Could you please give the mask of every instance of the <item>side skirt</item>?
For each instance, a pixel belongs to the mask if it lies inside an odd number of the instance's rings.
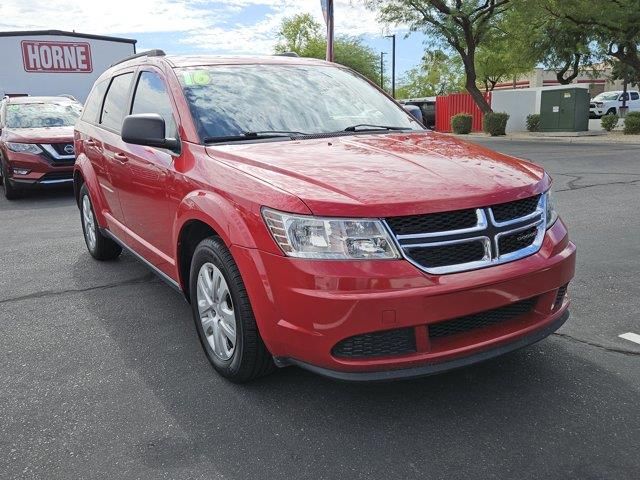
[[[179,284],[172,279],[132,249],[107,229],[100,228],[100,232],[114,241],[130,253],[154,273],[167,284],[175,290],[180,293],[186,302],[186,298]]]

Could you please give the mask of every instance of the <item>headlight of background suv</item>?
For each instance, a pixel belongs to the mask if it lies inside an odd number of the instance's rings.
[[[390,259],[401,258],[389,234],[380,220],[372,219],[350,219],[324,218],[311,216],[288,214],[269,209],[263,207],[262,212],[265,221],[276,242],[287,256],[300,258],[323,259]]]
[[[556,210],[556,205],[554,197],[550,189],[545,194],[546,216],[546,229],[550,228],[554,224],[558,217],[558,214]]]
[[[9,149],[14,152],[21,153],[39,154],[42,153],[42,149],[38,145],[34,144],[24,143],[19,143],[7,142],[6,144]]]

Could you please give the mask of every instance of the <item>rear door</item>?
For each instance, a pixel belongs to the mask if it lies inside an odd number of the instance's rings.
[[[117,236],[124,239],[125,233],[122,226],[123,217],[117,193],[111,179],[111,174],[108,162],[104,155],[105,139],[109,140],[109,132],[104,131],[100,125],[105,96],[111,84],[111,79],[107,78],[95,85],[90,93],[83,109],[81,127],[78,131],[80,136],[76,138],[76,149],[79,153],[81,150],[90,161],[97,178],[99,191],[94,194],[101,196],[101,202],[93,202],[102,206],[107,225],[110,231]]]
[[[131,89],[133,84],[134,70],[120,72],[112,78],[106,92],[99,119],[100,135],[99,148],[104,166],[106,180],[102,186],[106,197],[110,198],[111,216],[107,219],[116,226],[112,231],[123,241],[128,242],[126,223],[120,200],[120,190],[128,178],[128,171],[126,165],[126,156],[123,150],[124,144],[120,137],[122,122],[130,104]]]
[[[123,144],[123,151],[127,159],[127,181],[122,183],[118,189],[126,223],[130,231],[130,246],[140,253],[158,268],[170,275],[174,274],[172,229],[176,213],[177,202],[171,200],[175,177],[173,166],[178,154],[166,149],[128,144]],[[130,114],[156,113],[165,120],[166,137],[178,138],[177,125],[177,115],[163,75],[160,70],[150,66],[141,67],[136,77]]]

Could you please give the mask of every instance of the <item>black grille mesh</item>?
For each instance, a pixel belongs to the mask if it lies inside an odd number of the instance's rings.
[[[59,154],[57,155],[66,156],[71,155],[75,152],[68,153],[64,151],[65,147],[69,145],[73,148],[74,143],[53,143],[55,144],[51,144],[52,148]]]
[[[502,307],[462,317],[429,325],[429,338],[435,338],[444,337],[457,334],[507,321],[518,317],[530,312],[533,308],[536,302],[537,298],[533,298],[515,303]]]
[[[555,309],[559,308],[562,304],[566,295],[568,287],[568,284],[565,284],[565,285],[559,288],[555,299],[553,308]]]
[[[524,230],[503,236],[498,240],[499,251],[500,255],[508,254],[527,247],[533,243],[537,235],[538,230],[536,226]]]
[[[477,215],[475,209],[466,209],[457,211],[424,215],[418,215],[388,218],[387,222],[395,235],[407,235],[429,233],[468,228],[474,227],[477,223]]]
[[[421,265],[427,268],[432,268],[465,263],[482,260],[485,254],[484,244],[479,241],[471,242],[433,247],[411,248],[407,248],[406,252],[408,256]]]
[[[413,328],[398,329],[380,332],[369,333],[350,337],[337,343],[332,350],[332,354],[337,357],[350,358],[365,358],[402,355],[416,352],[415,334]]]
[[[538,196],[530,197],[525,199],[507,203],[492,206],[491,208],[493,213],[494,219],[499,222],[503,222],[528,215],[532,213],[536,210],[540,196],[539,194]]]

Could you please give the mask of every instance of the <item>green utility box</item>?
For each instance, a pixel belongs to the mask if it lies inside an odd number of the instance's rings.
[[[545,132],[571,132],[588,131],[589,127],[589,115],[590,95],[588,89],[580,88],[565,88],[567,89],[543,90],[541,94],[540,119],[540,131]]]

